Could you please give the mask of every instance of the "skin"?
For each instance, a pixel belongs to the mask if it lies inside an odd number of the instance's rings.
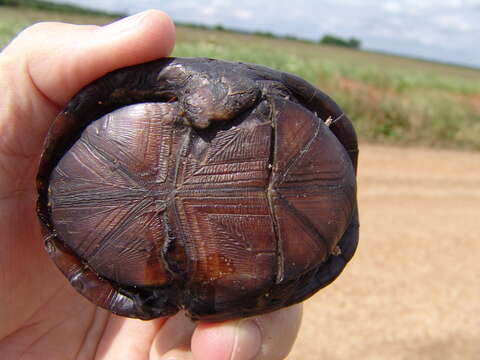
[[[193,323],[180,313],[173,317],[144,321],[117,317],[95,306],[77,294],[46,255],[35,210],[36,197],[35,180],[42,144],[51,121],[71,97],[86,84],[112,70],[152,60],[169,54],[173,48],[175,33],[171,20],[162,12],[150,10],[104,27],[74,25],[59,23],[40,23],[25,30],[0,53],[0,189],[0,352],[5,359],[206,359],[212,360],[235,359],[283,359],[291,349],[300,325],[301,309],[299,305],[254,318],[220,323]]]

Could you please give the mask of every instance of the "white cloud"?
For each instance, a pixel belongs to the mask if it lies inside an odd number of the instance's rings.
[[[402,11],[402,7],[401,4],[395,1],[389,1],[381,5],[383,9],[390,13],[399,13]]]
[[[252,11],[251,13],[250,11],[243,9],[236,9],[233,11],[233,15],[238,18],[243,19],[252,19],[253,17]]]
[[[456,30],[464,32],[472,31],[472,25],[465,21],[461,16],[457,15],[442,15],[434,18],[433,21],[434,23],[445,29],[452,30]]]
[[[217,14],[218,13],[218,9],[214,8],[216,7],[210,6],[212,7],[205,7],[201,9],[200,10],[199,12],[204,15],[207,16],[213,16]]]

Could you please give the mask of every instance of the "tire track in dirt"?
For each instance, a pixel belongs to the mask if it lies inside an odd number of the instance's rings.
[[[294,360],[323,359],[333,360],[354,359],[463,359],[480,359],[480,153],[412,148],[399,148],[374,145],[361,146],[358,184],[361,227],[359,248],[351,263],[335,283],[319,292],[305,304],[304,321],[296,344],[288,359]]]

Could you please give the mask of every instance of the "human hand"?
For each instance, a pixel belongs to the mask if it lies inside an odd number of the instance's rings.
[[[43,142],[51,122],[71,97],[86,84],[112,70],[152,60],[170,54],[174,43],[174,28],[169,18],[159,11],[147,11],[104,27],[49,23],[37,24],[24,31],[6,48],[0,53],[0,317],[0,358],[5,359],[168,359],[283,359],[288,353],[298,332],[301,316],[301,306],[296,306],[246,320],[217,323],[193,323],[182,314],[172,317],[146,321],[118,317],[94,306],[75,291],[46,255],[35,210],[37,197],[35,179]]]

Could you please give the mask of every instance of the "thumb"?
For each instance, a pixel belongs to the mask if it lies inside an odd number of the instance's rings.
[[[36,88],[48,99],[55,104],[62,106],[83,86],[106,73],[115,69],[148,61],[161,57],[169,55],[173,47],[175,36],[174,27],[170,19],[165,13],[155,10],[150,10],[125,18],[105,26],[77,25],[48,22],[35,24],[20,34],[7,49],[19,54],[23,52],[28,72]],[[9,56],[9,50],[5,55]]]

